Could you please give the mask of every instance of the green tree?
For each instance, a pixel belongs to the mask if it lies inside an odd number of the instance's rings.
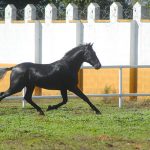
[[[132,6],[137,2],[139,2],[144,5],[149,6],[150,6],[150,0],[124,0],[127,2],[125,3],[129,3],[127,4]]]
[[[0,0],[0,10],[4,9],[7,5],[8,4],[13,4],[16,6],[17,10],[17,19],[23,19],[24,12],[24,8],[25,8],[27,4],[34,4],[37,9],[37,19],[44,19],[44,10],[45,6],[49,3],[52,3],[57,7],[58,11],[58,18],[61,19],[65,19],[65,11],[66,7],[69,3],[73,3],[77,5],[79,10],[79,18],[82,19],[86,19],[87,13],[87,9],[88,5],[92,2],[94,3],[98,3],[101,9],[101,17],[107,19],[109,18],[109,8],[111,4],[115,1],[119,2],[122,4],[123,8],[127,8],[130,6],[131,10],[131,3],[138,1],[136,0]],[[147,2],[150,3],[150,0],[146,0],[145,1],[149,1]],[[139,0],[139,1],[143,1],[145,0]]]

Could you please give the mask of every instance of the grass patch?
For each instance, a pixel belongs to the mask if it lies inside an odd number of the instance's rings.
[[[150,146],[150,105],[147,100],[146,104],[133,102],[132,104],[126,103],[123,109],[119,109],[116,102],[112,103],[106,104],[98,98],[96,99],[92,99],[92,102],[102,111],[102,115],[96,115],[90,108],[86,103],[79,99],[72,99],[64,106],[57,110],[45,112],[45,116],[39,116],[33,108],[27,103],[25,110],[21,108],[21,103],[18,101],[7,101],[5,100],[0,103],[0,150],[10,150],[14,149],[19,150],[48,150],[52,149],[61,150],[87,150],[110,149],[114,150],[118,149],[123,150],[129,149],[142,150],[148,150]],[[45,111],[49,103],[50,104],[56,104],[60,100],[35,100]]]

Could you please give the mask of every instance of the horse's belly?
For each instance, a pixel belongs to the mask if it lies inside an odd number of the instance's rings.
[[[36,87],[37,86],[41,88],[47,89],[58,90],[59,90],[63,88],[66,88],[67,83],[66,82],[64,83],[63,81],[57,80],[58,81],[54,80],[47,81],[49,80],[45,81],[39,81],[36,83]]]
[[[35,85],[41,88],[52,90],[58,90],[62,89],[63,86],[59,85],[55,85],[49,84],[51,85]]]
[[[62,75],[58,76],[54,75],[53,76],[46,78],[40,78],[37,80],[36,81],[35,85],[41,88],[56,90],[59,90],[63,88],[67,88],[71,86],[73,86],[77,84],[77,80],[75,79],[70,78],[72,77],[66,76],[60,76]]]

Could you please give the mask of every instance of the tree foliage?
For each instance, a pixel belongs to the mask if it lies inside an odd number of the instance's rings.
[[[90,4],[88,3],[94,2],[92,3],[97,3],[102,7],[108,5],[109,5],[116,0],[1,0],[0,2],[0,6],[2,7],[6,7],[7,4],[13,4],[17,7],[15,8],[22,9],[28,4],[31,4],[44,6],[48,4],[48,3],[52,3],[56,5],[58,7],[63,4],[65,5],[63,6],[67,6],[70,3],[76,3],[74,4],[78,5],[79,8],[83,8],[88,6]],[[125,1],[123,0],[118,0],[116,1],[123,3],[121,4],[125,5]]]
[[[45,6],[49,3],[52,3],[57,7],[58,11],[58,18],[60,19],[64,19],[65,17],[65,11],[66,7],[69,3],[73,3],[77,5],[79,10],[79,18],[85,19],[87,15],[87,8],[90,3],[95,3],[99,4],[99,5],[101,9],[101,15],[106,18],[110,17],[109,16],[109,8],[111,4],[115,1],[119,2],[122,4],[123,8],[127,8],[131,1],[134,2],[138,0],[0,0],[0,10],[4,9],[8,4],[14,4],[17,9],[18,13],[17,19],[23,19],[23,11],[27,4],[34,4],[37,9],[37,19],[43,19],[44,17],[44,10]],[[150,3],[150,0],[148,0],[149,1]],[[139,0],[141,1],[143,0]]]

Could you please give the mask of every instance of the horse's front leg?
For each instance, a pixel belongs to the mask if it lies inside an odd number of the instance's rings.
[[[89,105],[96,113],[97,114],[101,114],[101,113],[90,101],[86,95],[84,95],[82,91],[77,87],[73,88],[69,90],[74,93],[82,99],[89,104]]]
[[[50,104],[48,107],[47,111],[55,109],[57,109],[61,106],[67,103],[68,99],[67,92],[66,88],[65,90],[61,90],[61,93],[63,100],[62,102],[52,106]]]

